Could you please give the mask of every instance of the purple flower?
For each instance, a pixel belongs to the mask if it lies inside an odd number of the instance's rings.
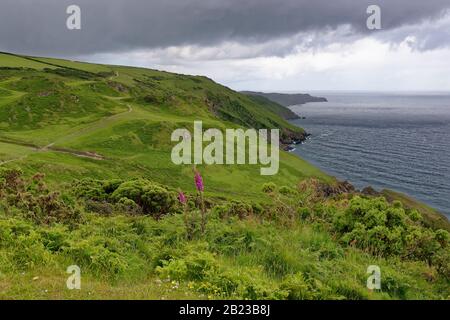
[[[204,186],[202,177],[198,171],[196,171],[195,174],[195,184],[198,191],[203,192],[204,190]]]
[[[185,194],[181,191],[179,191],[178,198],[179,202],[183,204],[185,204],[187,201]]]

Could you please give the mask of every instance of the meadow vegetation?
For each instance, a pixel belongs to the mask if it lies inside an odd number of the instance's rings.
[[[385,199],[344,193],[326,197],[321,193],[320,182],[306,180],[294,188],[272,184],[261,186],[261,193],[270,201],[263,203],[205,198],[207,228],[201,229],[201,204],[196,193],[186,193],[186,208],[177,199],[177,190],[143,178],[127,181],[86,179],[77,181],[62,193],[48,190],[41,173],[25,179],[19,170],[4,169],[1,174],[2,193],[0,197],[0,284],[4,298],[23,287],[34,297],[110,298],[110,293],[118,290],[126,297],[155,298],[149,292],[160,292],[160,298],[259,299],[448,299],[450,278],[449,233],[443,229],[433,230],[425,225],[418,210],[405,210],[399,201],[390,205]],[[64,269],[73,264],[80,266],[89,295],[82,289],[78,294],[64,288]],[[382,289],[373,291],[366,289],[368,265],[379,265],[382,271]],[[60,274],[59,285],[49,293],[48,283],[35,282],[29,277],[15,278],[17,273],[45,279]],[[147,283],[147,290],[134,292],[132,283]]]

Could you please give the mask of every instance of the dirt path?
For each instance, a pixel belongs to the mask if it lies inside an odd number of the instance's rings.
[[[91,130],[97,128],[103,123],[119,118],[125,114],[130,114],[133,110],[133,108],[128,104],[127,103],[128,110],[124,112],[103,118],[100,119],[84,127],[65,136],[60,138],[53,142],[41,148],[44,151],[48,149],[54,149],[53,146],[57,143],[63,141],[67,141],[74,137],[75,137],[80,134],[87,133]]]
[[[74,132],[51,143],[45,146],[41,147],[31,143],[0,138],[0,142],[15,145],[31,148],[33,149],[33,152],[42,152],[51,151],[61,153],[68,154],[79,157],[87,158],[95,160],[104,160],[107,158],[95,152],[83,151],[75,150],[67,148],[57,147],[54,146],[58,141],[65,140],[94,128],[95,129],[101,123],[113,120],[127,113],[131,113],[133,109],[131,105],[127,104],[128,110],[124,112],[107,117],[101,119],[93,123],[86,127]],[[25,155],[18,158],[8,160],[0,162],[0,166],[4,165],[11,162],[20,161],[28,157],[28,155]]]
[[[28,155],[23,155],[25,156],[22,156],[18,158],[10,159],[11,160],[2,161],[0,162],[0,166],[13,162],[18,161],[24,160]]]
[[[26,143],[18,142],[2,139],[0,139],[2,143],[28,147],[32,149],[30,153],[17,158],[7,160],[3,161],[0,161],[0,166],[13,162],[24,160],[26,158],[32,153],[51,151],[61,153],[68,154],[79,157],[87,158],[95,160],[105,160],[105,157],[95,152],[81,151],[64,148],[56,147],[50,145],[42,148],[34,146],[30,144]]]

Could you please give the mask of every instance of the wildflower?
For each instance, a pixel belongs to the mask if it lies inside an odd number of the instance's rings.
[[[179,191],[178,198],[179,202],[183,204],[186,204],[187,200],[185,194],[181,191]]]
[[[198,171],[196,171],[195,174],[195,181],[196,187],[198,191],[203,192],[204,190],[204,186],[202,177]]]

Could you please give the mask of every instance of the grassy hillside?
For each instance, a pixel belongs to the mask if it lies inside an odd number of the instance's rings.
[[[259,166],[247,165],[197,166],[203,177],[205,191],[200,194],[195,187],[192,166],[175,166],[170,159],[172,130],[184,127],[191,129],[195,120],[202,120],[205,128],[282,128],[282,141],[304,138],[305,132],[285,121],[276,105],[235,92],[204,77],[182,75],[140,68],[91,64],[57,59],[20,56],[0,53],[0,298],[159,298],[323,299],[445,299],[450,296],[448,243],[447,220],[432,225],[428,218],[436,216],[423,205],[402,199],[389,203],[382,197],[363,196],[346,184],[339,183],[297,156],[280,151],[280,172],[274,176],[260,176]],[[80,292],[65,289],[66,267],[72,264],[78,264],[83,270],[83,288]],[[367,267],[374,264],[381,266],[384,277],[381,290],[371,291],[366,288]],[[188,202],[183,205],[176,200],[178,190],[183,190]]]
[[[203,120],[204,126],[221,128],[241,126],[259,128],[283,128],[284,136],[301,136],[304,131],[291,125],[273,113],[261,107],[252,99],[221,86],[206,78],[173,74],[145,69],[94,65],[53,59],[35,58],[23,58],[11,55],[0,55],[0,66],[14,67],[19,69],[2,69],[0,80],[0,129],[0,141],[4,144],[9,143],[9,152],[0,161],[13,161],[30,173],[38,171],[46,172],[52,181],[88,175],[95,177],[129,177],[144,176],[163,182],[171,182],[190,186],[190,170],[172,165],[170,159],[170,134],[175,128],[182,127],[192,128],[194,120]],[[217,192],[244,195],[256,194],[260,184],[270,180],[257,174],[259,167],[251,166],[217,166],[213,168],[205,168],[206,177]],[[315,168],[292,155],[283,153],[280,173],[275,179],[279,182],[296,183],[298,178],[314,176],[329,179]],[[98,161],[87,158],[74,157],[66,153],[56,152],[57,147],[86,152],[94,152],[103,155],[106,160]],[[39,68],[30,69],[35,64],[39,64]],[[253,183],[245,183],[251,176]],[[30,150],[23,150],[28,145]]]

